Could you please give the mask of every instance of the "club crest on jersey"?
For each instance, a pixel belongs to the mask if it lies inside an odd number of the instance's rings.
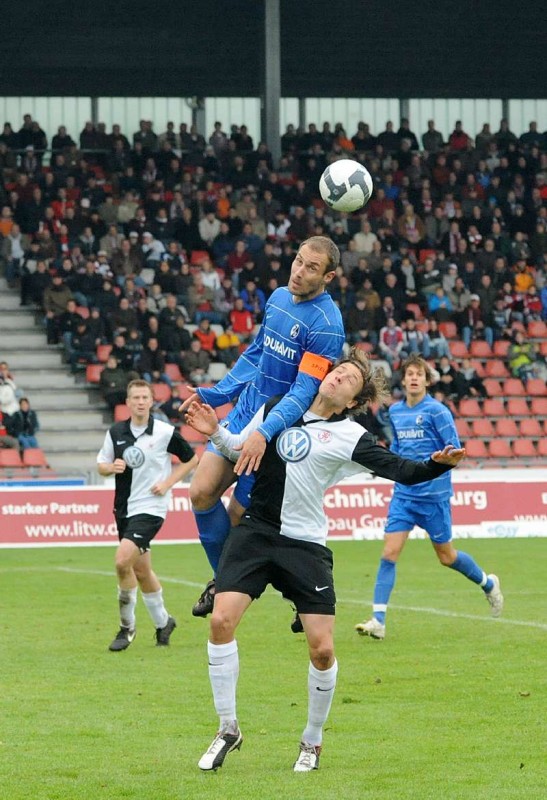
[[[416,417],[415,425],[422,425],[423,423],[423,417],[421,414]]]
[[[122,457],[129,468],[133,469],[138,468],[142,466],[145,461],[145,457],[144,453],[140,448],[133,445],[125,449],[122,454]]]
[[[290,462],[297,462],[303,460],[309,453],[311,446],[311,438],[307,431],[300,428],[290,428],[279,435],[276,445],[277,454],[285,461]]]
[[[332,438],[332,433],[329,431],[321,431],[318,435],[318,440],[323,443],[328,443]]]
[[[300,326],[297,322],[291,329],[290,331],[290,335],[291,339],[296,339],[298,336],[300,332]]]

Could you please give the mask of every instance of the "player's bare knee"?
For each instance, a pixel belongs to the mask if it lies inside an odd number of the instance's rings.
[[[312,648],[310,648],[310,659],[314,667],[319,670],[325,670],[331,667],[334,662],[334,650],[332,642],[323,642]]]
[[[233,620],[232,615],[220,609],[214,609],[211,617],[210,626],[210,634],[211,642],[215,644],[219,644],[228,642],[232,640],[235,629],[235,625]]]
[[[218,499],[218,497],[215,493],[211,491],[211,488],[203,484],[195,483],[197,484],[191,484],[189,490],[190,500],[195,511],[205,511],[212,507]]]
[[[444,566],[449,567],[453,564],[456,559],[456,554],[448,553],[437,553],[440,564]]]
[[[125,556],[121,556],[116,558],[115,565],[116,572],[119,578],[124,578],[128,577],[131,573],[133,568],[132,569],[131,559]]]

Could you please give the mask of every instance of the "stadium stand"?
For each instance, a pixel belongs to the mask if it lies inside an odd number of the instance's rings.
[[[267,147],[241,146],[237,126],[210,152],[206,135],[191,146],[178,135],[151,134],[145,161],[128,131],[121,152],[116,144],[122,133],[72,132],[72,146],[52,144],[36,163],[20,145],[17,130],[9,140],[0,135],[5,152],[0,163],[0,265],[8,285],[0,291],[0,310],[8,309],[12,325],[0,321],[0,356],[22,364],[23,388],[34,391],[42,423],[40,444],[53,468],[77,463],[67,454],[77,435],[82,459],[88,467],[97,448],[96,431],[112,418],[98,390],[110,354],[127,377],[140,374],[139,361],[151,338],[160,342],[152,380],[157,406],[177,424],[176,405],[191,393],[183,362],[192,339],[198,334],[206,351],[207,377],[217,382],[252,339],[260,319],[260,303],[244,294],[249,278],[266,298],[286,280],[297,247],[309,234],[330,234],[342,252],[342,263],[330,288],[346,320],[359,309],[365,323],[352,330],[350,341],[371,355],[390,377],[394,398],[402,393],[397,360],[389,367],[379,356],[378,333],[393,315],[412,351],[417,350],[439,371],[439,357],[448,354],[453,381],[437,393],[450,409],[476,463],[546,462],[541,423],[547,415],[547,294],[545,272],[547,249],[547,143],[543,135],[533,145],[524,137],[493,138],[484,153],[479,145],[463,153],[443,144],[438,152],[410,150],[399,140],[386,152],[373,134],[364,146],[356,134],[318,135],[312,143],[306,130],[281,139],[283,158],[275,165]],[[348,216],[329,211],[318,197],[318,176],[330,159],[350,156],[363,162],[374,176],[375,194],[363,211]],[[237,337],[235,350],[218,351],[214,339],[228,330]],[[197,328],[204,317],[211,321],[211,341]],[[113,405],[113,419],[125,419],[124,405]],[[435,310],[431,298],[439,291],[446,299]],[[8,339],[15,320],[19,339]],[[234,304],[241,292],[247,305]]]

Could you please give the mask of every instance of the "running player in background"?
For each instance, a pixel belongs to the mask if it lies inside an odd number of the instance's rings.
[[[269,298],[258,334],[227,375],[213,388],[200,388],[180,406],[184,412],[195,400],[216,407],[238,398],[237,404],[222,424],[230,431],[238,434],[263,404],[273,396],[283,395],[282,399],[244,444],[236,466],[240,475],[227,511],[220,498],[235,479],[234,466],[210,445],[202,458],[190,485],[190,496],[201,541],[212,569],[216,573],[223,546],[232,526],[237,525],[244,510],[248,505],[254,477],[253,473],[258,467],[268,441],[299,418],[309,406],[330,366],[341,354],[345,337],[340,311],[326,290],[340,261],[339,249],[327,236],[312,236],[301,244],[293,262],[288,286],[279,288]],[[214,578],[208,584],[192,610],[193,616],[206,616],[213,610]]]
[[[396,565],[412,528],[417,525],[426,531],[441,564],[459,572],[482,589],[491,607],[491,616],[499,617],[503,608],[503,598],[498,577],[493,574],[487,575],[468,553],[453,548],[452,539],[450,499],[453,493],[450,472],[436,479],[411,488],[396,482],[389,508],[382,553],[374,590],[372,619],[354,626],[359,633],[378,639],[385,639],[385,616],[396,576]],[[421,459],[432,451],[450,445],[460,447],[458,436],[450,410],[427,393],[427,388],[432,382],[432,373],[427,363],[421,356],[412,355],[402,365],[402,384],[406,393],[406,398],[390,407],[389,414],[394,434],[391,451],[407,458]]]
[[[97,457],[99,475],[105,476],[115,475],[114,513],[120,541],[115,560],[118,583],[118,598],[120,614],[120,629],[108,648],[112,651],[126,650],[136,636],[135,612],[138,583],[145,604],[156,629],[156,645],[166,646],[176,625],[175,619],[168,614],[164,604],[161,584],[152,569],[150,549],[151,542],[161,528],[167,513],[171,487],[197,467],[198,460],[190,446],[171,425],[152,417],[153,396],[150,384],[143,380],[133,380],[128,384],[126,401],[130,411],[130,419],[115,423],[106,434],[102,448]],[[171,455],[176,456],[181,463],[172,468]]]
[[[466,451],[449,446],[418,463],[402,458],[377,445],[374,438],[347,415],[368,403],[380,401],[386,389],[382,370],[372,371],[366,355],[355,349],[326,375],[309,409],[289,428],[270,440],[253,485],[250,505],[239,525],[231,533],[222,554],[208,645],[209,673],[216,710],[220,719],[219,731],[198,764],[205,771],[219,769],[228,753],[240,747],[243,740],[236,714],[236,690],[239,671],[239,658],[235,630],[252,601],[260,597],[269,582],[295,605],[307,638],[309,654],[308,685],[308,718],[293,771],[306,773],[318,768],[324,727],[333,699],[338,668],[333,643],[335,604],[332,552],[326,546],[328,526],[323,506],[324,491],[344,477],[366,471],[410,485],[439,476],[460,462]],[[233,451],[260,425],[276,403],[276,397],[263,406],[238,436],[220,427],[212,408],[194,403],[188,411],[189,424],[209,436],[226,456],[235,462],[239,453]]]

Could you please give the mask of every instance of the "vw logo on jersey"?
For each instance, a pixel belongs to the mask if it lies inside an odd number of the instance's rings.
[[[298,336],[300,332],[300,326],[297,322],[291,329],[290,331],[290,335],[291,339],[296,339]]]
[[[421,414],[416,417],[415,425],[422,425],[423,421],[423,417]]]
[[[309,453],[311,446],[311,438],[307,431],[300,428],[289,428],[280,435],[277,440],[276,447],[278,455],[285,461],[290,462],[298,462],[305,458]]]
[[[143,451],[139,448],[133,445],[125,449],[122,454],[122,459],[126,462],[127,466],[133,469],[140,467],[144,464],[145,460],[145,456]]]

